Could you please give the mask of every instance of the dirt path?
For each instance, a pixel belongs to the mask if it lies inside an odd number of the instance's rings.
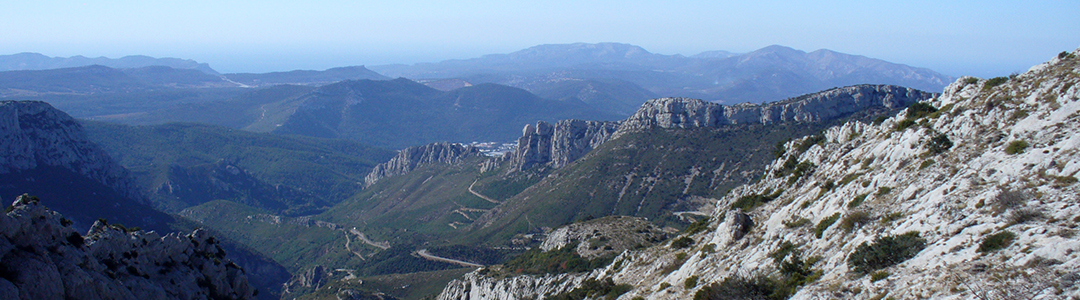
[[[466,267],[483,267],[483,265],[468,262],[459,260],[441,257],[432,255],[426,249],[422,249],[414,253],[425,259],[429,260],[442,262],[459,265]]]
[[[366,244],[385,250],[390,248],[389,242],[375,242],[368,239],[364,234],[354,227],[354,228],[350,229],[349,232],[358,236],[359,239]]]
[[[482,195],[472,189],[476,182],[474,179],[474,182],[468,187],[468,191],[474,195],[487,201],[495,204],[499,204],[502,202],[493,199],[489,197]]]

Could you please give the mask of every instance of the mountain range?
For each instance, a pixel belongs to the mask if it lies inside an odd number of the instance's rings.
[[[822,49],[808,53],[787,47],[774,45],[744,54],[713,51],[691,56],[655,54],[633,45],[615,43],[541,45],[507,54],[486,55],[479,58],[407,65],[372,66],[373,70],[392,77],[404,77],[416,79],[459,78],[472,83],[493,82],[522,88],[532,91],[551,89],[551,85],[566,81],[603,79],[626,81],[657,95],[667,97],[689,97],[731,104],[746,102],[757,103],[780,100],[833,87],[861,84],[892,84],[927,90],[940,90],[954,78],[923,68],[917,68],[870,58]]]

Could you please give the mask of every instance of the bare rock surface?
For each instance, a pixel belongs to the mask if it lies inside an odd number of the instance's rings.
[[[98,221],[85,236],[75,231],[70,222],[59,214],[44,207],[36,198],[24,195],[14,201],[10,211],[0,217],[0,298],[9,299],[253,299],[257,292],[249,283],[244,270],[227,259],[217,240],[202,229],[186,235],[173,233],[161,236],[155,232],[133,231]]]

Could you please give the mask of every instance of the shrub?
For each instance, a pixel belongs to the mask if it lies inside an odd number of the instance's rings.
[[[538,248],[534,248],[523,253],[504,263],[504,268],[515,273],[532,274],[559,273],[570,273],[587,271],[610,264],[614,257],[610,256],[597,258],[590,260],[582,257],[576,253],[577,243],[572,243],[558,249],[547,251],[542,251]]]
[[[789,221],[784,221],[783,223],[786,227],[790,228],[794,228],[801,227],[811,222],[809,221],[811,220],[804,218],[800,217],[796,219]]]
[[[793,184],[800,178],[807,174],[814,166],[813,164],[806,161],[800,162],[792,172],[791,176],[788,181],[789,184]]]
[[[828,180],[824,182],[820,187],[822,191],[828,191],[832,190],[835,186],[835,182],[831,180]]]
[[[886,225],[890,223],[903,217],[903,213],[901,212],[895,212],[887,214],[880,219],[880,223],[884,225]]]
[[[985,91],[1002,84],[1010,80],[1006,77],[995,77],[990,79],[989,79],[984,83],[983,90]]]
[[[858,194],[853,200],[848,203],[847,207],[850,209],[850,208],[854,208],[860,205],[865,199],[868,195],[866,194]]]
[[[836,213],[832,215],[823,219],[816,225],[815,230],[815,235],[818,239],[822,237],[824,231],[839,219],[841,214],[840,213]]]
[[[889,272],[885,271],[878,271],[871,274],[871,281],[874,282],[887,278],[890,274]]]
[[[927,116],[932,113],[936,112],[938,109],[927,103],[923,102],[916,102],[910,106],[907,110],[906,115],[907,119],[918,119]]]
[[[895,236],[885,236],[877,238],[871,243],[864,242],[851,253],[848,258],[848,266],[857,273],[865,274],[877,270],[895,265],[913,257],[925,248],[926,244],[926,240],[919,236],[919,232],[914,231]]]
[[[878,191],[875,194],[875,196],[882,196],[886,195],[890,193],[892,188],[883,186],[884,187],[879,187]]]
[[[582,285],[566,293],[554,295],[547,299],[559,300],[580,299],[592,298],[593,299],[599,299],[603,298],[610,299],[614,299],[632,289],[633,285],[623,284],[616,285],[611,278],[600,280],[590,278],[582,282]]]
[[[979,79],[975,77],[969,77],[964,80],[965,84],[973,84],[978,83]]]
[[[853,173],[847,175],[841,179],[841,180],[838,184],[839,186],[843,186],[858,178],[864,174],[860,173]]]
[[[919,169],[920,170],[924,169],[931,166],[936,163],[936,161],[932,159],[927,159],[920,164]]]
[[[1045,215],[1041,211],[1034,209],[1021,209],[1015,210],[1009,215],[1009,225],[1022,224],[1031,221],[1045,218]]]
[[[84,244],[84,238],[79,234],[75,232],[71,232],[66,238],[68,242],[76,247],[82,247]]]
[[[781,264],[788,255],[797,250],[797,248],[794,244],[789,241],[784,241],[778,248],[770,253],[769,257],[773,259],[776,264]]]
[[[998,233],[991,235],[987,237],[981,242],[979,247],[977,251],[981,253],[986,253],[1006,248],[1012,243],[1015,238],[1015,234],[1008,231],[1003,231]]]
[[[749,211],[761,205],[769,202],[780,196],[785,190],[779,190],[773,193],[769,190],[767,190],[761,194],[753,194],[741,197],[731,204],[730,209],[741,209],[744,211]]]
[[[879,116],[872,121],[872,125],[879,125],[889,118],[885,116]]]
[[[779,289],[779,283],[775,280],[761,273],[756,273],[752,275],[735,274],[718,283],[713,283],[699,290],[694,296],[694,300],[744,299],[783,299],[787,297],[778,297]]]
[[[1024,204],[1027,200],[1027,196],[1024,192],[1011,190],[1006,187],[1002,187],[1002,191],[995,197],[993,203],[995,213],[1001,213],[1007,210]]]
[[[900,120],[902,121],[898,122],[894,129],[897,132],[906,130],[908,128],[915,125],[916,124],[914,119],[913,119],[907,118],[909,119]]]
[[[938,134],[929,140],[927,145],[928,153],[934,155],[942,153],[952,148],[953,144],[949,138],[944,134]]]
[[[1017,140],[1009,143],[1005,149],[1005,153],[1011,155],[1022,153],[1030,146],[1027,142],[1021,140]]]
[[[1055,176],[1054,179],[1055,186],[1062,187],[1074,184],[1078,182],[1077,178],[1073,176]]]
[[[684,236],[683,236],[671,242],[671,247],[677,249],[681,249],[686,248],[693,244],[694,240],[688,237]]]
[[[851,212],[846,215],[841,222],[840,227],[849,232],[857,228],[860,228],[864,225],[868,224],[873,218],[868,212],[860,210]]]
[[[695,222],[691,224],[685,229],[682,231],[687,235],[691,235],[707,230],[710,220],[709,218],[705,218]]]
[[[797,147],[798,153],[800,154],[806,151],[813,146],[825,141],[825,136],[821,133],[809,136],[799,143]]]
[[[691,289],[697,286],[699,276],[695,275],[689,277],[684,280],[684,288],[687,289]]]

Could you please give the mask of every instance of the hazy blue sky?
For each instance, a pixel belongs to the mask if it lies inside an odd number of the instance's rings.
[[[654,53],[690,55],[709,50],[748,52],[774,43],[808,51],[824,48],[932,69],[951,75],[997,76],[1024,70],[1062,51],[1080,47],[1080,0],[1013,1],[637,1],[560,1],[408,1],[201,1],[8,1],[0,10],[0,53],[37,52],[52,56],[104,56],[113,58],[135,54],[196,59],[222,72],[260,72],[299,69],[323,69],[336,66],[428,62],[510,52],[541,44],[584,42],[618,42],[639,45]]]

